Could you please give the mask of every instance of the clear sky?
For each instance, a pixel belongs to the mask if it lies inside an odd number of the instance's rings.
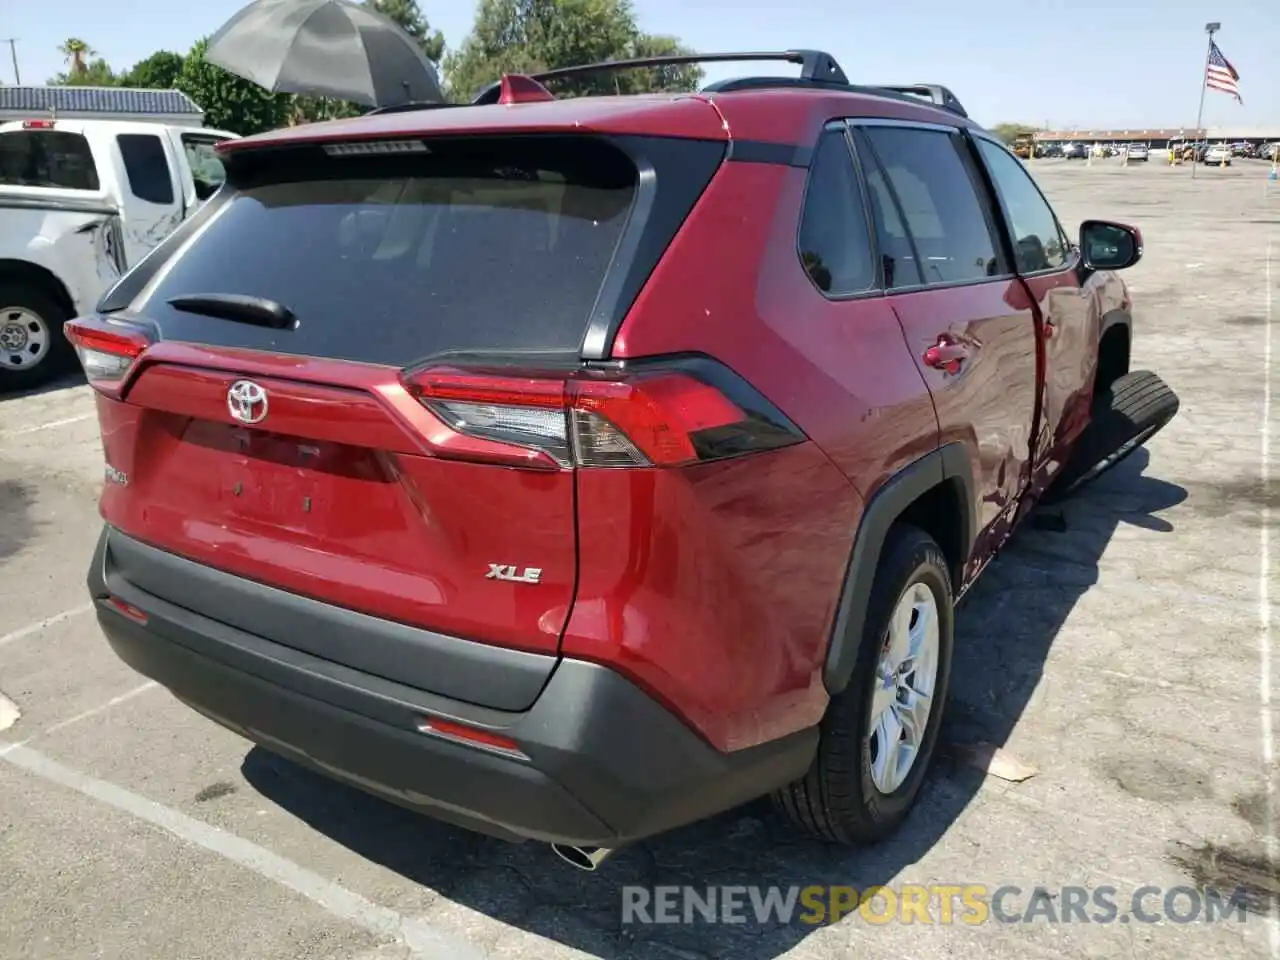
[[[1053,127],[1156,127],[1194,124],[1207,45],[1203,27],[1208,20],[1222,22],[1218,45],[1241,74],[1242,106],[1223,93],[1207,93],[1205,123],[1280,126],[1280,0],[925,0],[874,4],[829,0],[635,0],[642,29],[673,34],[700,51],[814,47],[832,52],[855,82],[939,82],[951,87],[978,122],[1048,123]],[[42,83],[65,67],[56,47],[71,35],[85,40],[118,70],[161,48],[184,53],[195,39],[217,29],[245,0],[46,0],[0,1],[0,37],[16,37],[19,66],[24,83]],[[460,43],[472,24],[475,0],[419,0],[425,13],[451,46]],[[793,72],[795,68],[755,64],[708,69],[708,79],[748,73]],[[7,49],[0,47],[0,79],[14,82]]]

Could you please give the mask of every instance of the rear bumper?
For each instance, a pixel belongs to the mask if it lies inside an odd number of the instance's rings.
[[[670,712],[616,672],[596,664],[562,658],[530,709],[513,712],[475,706],[344,667],[172,604],[132,586],[111,569],[110,542],[126,538],[110,527],[103,530],[87,581],[102,629],[118,656],[199,712],[267,749],[401,805],[472,830],[509,839],[610,846],[641,839],[734,807],[805,774],[814,755],[818,733],[813,729],[730,755],[715,750]],[[516,742],[525,756],[519,759],[423,734],[418,727],[432,716],[495,732]],[[107,598],[113,596],[146,614],[146,624],[119,611]],[[227,590],[245,581],[215,572]],[[187,563],[173,556],[175,570]]]

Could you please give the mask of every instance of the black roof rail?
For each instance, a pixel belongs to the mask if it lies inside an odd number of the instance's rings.
[[[885,90],[898,94],[928,99],[931,103],[967,118],[968,114],[958,99],[948,88],[939,84],[927,83],[917,83],[904,85],[884,84],[869,85],[873,88]]]
[[[778,61],[798,64],[802,67],[800,79],[807,82],[841,86],[848,86],[848,79],[837,61],[829,53],[813,50],[790,50],[657,56],[643,58],[609,61],[555,69],[529,75],[538,82],[550,80],[637,68],[685,65],[716,62],[751,62]],[[500,82],[496,82],[482,89],[472,101],[473,105],[496,103],[500,94]]]
[[[431,101],[410,101],[404,103],[384,106],[371,109],[360,115],[367,116],[432,109],[437,109],[462,106],[454,103]]]
[[[716,82],[703,88],[703,92],[727,92],[733,90],[779,87],[836,90],[895,98],[909,102],[918,102],[922,99],[967,119],[966,109],[947,87],[931,83],[853,85],[835,58],[824,51],[796,49],[791,50],[672,55],[610,61],[554,69],[530,75],[531,79],[540,82],[551,80],[639,68],[722,62],[755,62],[770,61],[796,63],[802,67],[799,77],[747,77]],[[497,103],[502,86],[499,80],[481,90],[471,102],[475,105]]]
[[[937,84],[886,85],[836,84],[797,78],[756,76],[730,79],[710,84],[703,88],[703,92],[726,92],[749,89],[792,88],[830,91],[834,89],[844,92],[892,98],[903,102],[920,103],[922,98],[954,114],[969,119],[964,107],[948,88]]]

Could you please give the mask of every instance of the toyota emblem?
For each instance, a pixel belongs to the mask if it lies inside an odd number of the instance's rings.
[[[248,424],[260,423],[266,416],[268,411],[268,400],[266,390],[257,383],[246,380],[239,380],[232,384],[228,391],[227,402],[230,414],[237,421]]]

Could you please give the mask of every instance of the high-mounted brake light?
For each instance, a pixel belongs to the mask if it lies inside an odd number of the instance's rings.
[[[89,384],[101,392],[112,393],[118,390],[136,361],[151,343],[150,339],[139,328],[96,317],[87,317],[66,322],[64,333],[75,349]]]
[[[567,375],[516,375],[443,366],[407,374],[405,387],[450,430],[473,441],[458,450],[442,447],[442,455],[548,469],[654,467],[675,467],[786,446],[805,439],[801,431],[734,374],[712,361],[698,358],[647,364],[610,374],[580,371]]]
[[[54,120],[42,119],[40,120],[25,120],[22,125],[24,129],[33,130],[37,129],[44,130],[50,130],[55,128],[55,124]]]
[[[421,140],[400,140],[372,141],[355,141],[325,144],[324,151],[330,156],[357,156],[419,154],[429,153],[430,149]]]

